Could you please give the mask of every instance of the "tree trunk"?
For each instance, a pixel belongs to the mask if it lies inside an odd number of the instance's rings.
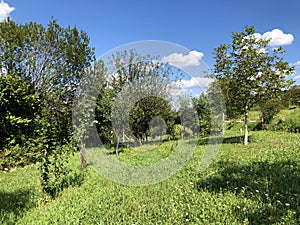
[[[81,169],[85,169],[87,166],[87,164],[85,154],[85,144],[82,143],[81,145],[80,152],[81,162],[81,166],[80,164]]]
[[[245,117],[244,126],[245,124],[244,129],[244,145],[247,145],[248,143],[248,109],[246,105],[245,110]]]

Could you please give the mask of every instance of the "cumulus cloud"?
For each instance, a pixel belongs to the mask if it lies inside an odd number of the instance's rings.
[[[257,38],[268,39],[270,39],[269,46],[276,46],[291,45],[294,40],[294,36],[291,34],[285,34],[282,30],[278,29],[274,29],[271,31],[266,32],[263,34],[256,33],[253,35]]]
[[[11,7],[6,3],[2,0],[0,3],[0,22],[2,22],[8,17],[11,12],[15,10],[15,8],[13,7]]]
[[[202,52],[199,52],[195,50],[191,51],[186,55],[181,54],[183,53],[174,53],[169,55],[162,58],[162,62],[167,63],[168,63],[179,68],[183,68],[190,67],[199,66],[201,60],[204,55]]]

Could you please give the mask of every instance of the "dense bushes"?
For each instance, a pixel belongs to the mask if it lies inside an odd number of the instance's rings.
[[[274,130],[278,130],[292,132],[299,133],[300,131],[300,115],[299,110],[297,114],[297,112],[291,115],[287,118],[284,117],[279,120],[276,124],[270,127],[270,128]]]
[[[9,19],[0,24],[0,31],[1,35],[0,44],[0,66],[6,68],[8,73],[0,77],[0,131],[1,135],[0,144],[0,167],[5,168],[20,165],[22,166],[30,163],[34,163],[41,160],[43,149],[52,145],[54,147],[63,145],[69,141],[72,134],[71,114],[75,90],[86,68],[90,65],[94,58],[94,54],[93,49],[89,47],[89,38],[83,31],[79,31],[76,27],[72,28],[70,27],[64,28],[58,25],[55,20],[51,20],[47,26],[35,23],[18,24]],[[40,129],[47,129],[47,135],[43,136],[45,132]]]

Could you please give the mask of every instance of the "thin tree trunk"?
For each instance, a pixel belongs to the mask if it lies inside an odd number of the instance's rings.
[[[244,145],[247,145],[248,143],[248,109],[246,105],[245,110],[245,122],[244,126],[245,124],[244,131],[245,129],[244,134]]]
[[[85,154],[85,144],[81,144],[80,152],[81,162],[81,166],[80,164],[81,169],[85,169],[87,166],[87,164]]]

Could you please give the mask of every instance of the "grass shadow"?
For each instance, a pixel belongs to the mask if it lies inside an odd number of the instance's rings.
[[[30,192],[29,190],[17,190],[19,191],[11,192],[4,192],[0,191],[0,223],[11,224],[9,223],[14,224],[17,220],[25,211],[34,206],[34,202],[31,201]]]
[[[244,143],[244,135],[236,135],[238,136],[234,136],[224,137],[225,138],[221,139],[223,137],[217,137],[219,136],[213,137],[203,137],[199,138],[198,143],[198,145],[207,145],[209,142],[213,144],[214,143],[232,144],[240,144]],[[251,135],[249,135],[249,142],[251,142]]]
[[[242,213],[234,209],[236,216],[240,221],[244,221],[246,218],[252,224],[269,224],[280,223],[291,211],[296,212],[293,216],[293,220],[300,222],[299,211],[300,213],[300,173],[299,166],[296,162],[290,161],[285,161],[273,163],[265,162],[254,162],[249,165],[242,165],[235,163],[222,161],[217,164],[218,173],[206,178],[200,179],[197,183],[196,188],[200,191],[209,191],[215,193],[219,193],[230,192],[256,202],[260,207]]]

